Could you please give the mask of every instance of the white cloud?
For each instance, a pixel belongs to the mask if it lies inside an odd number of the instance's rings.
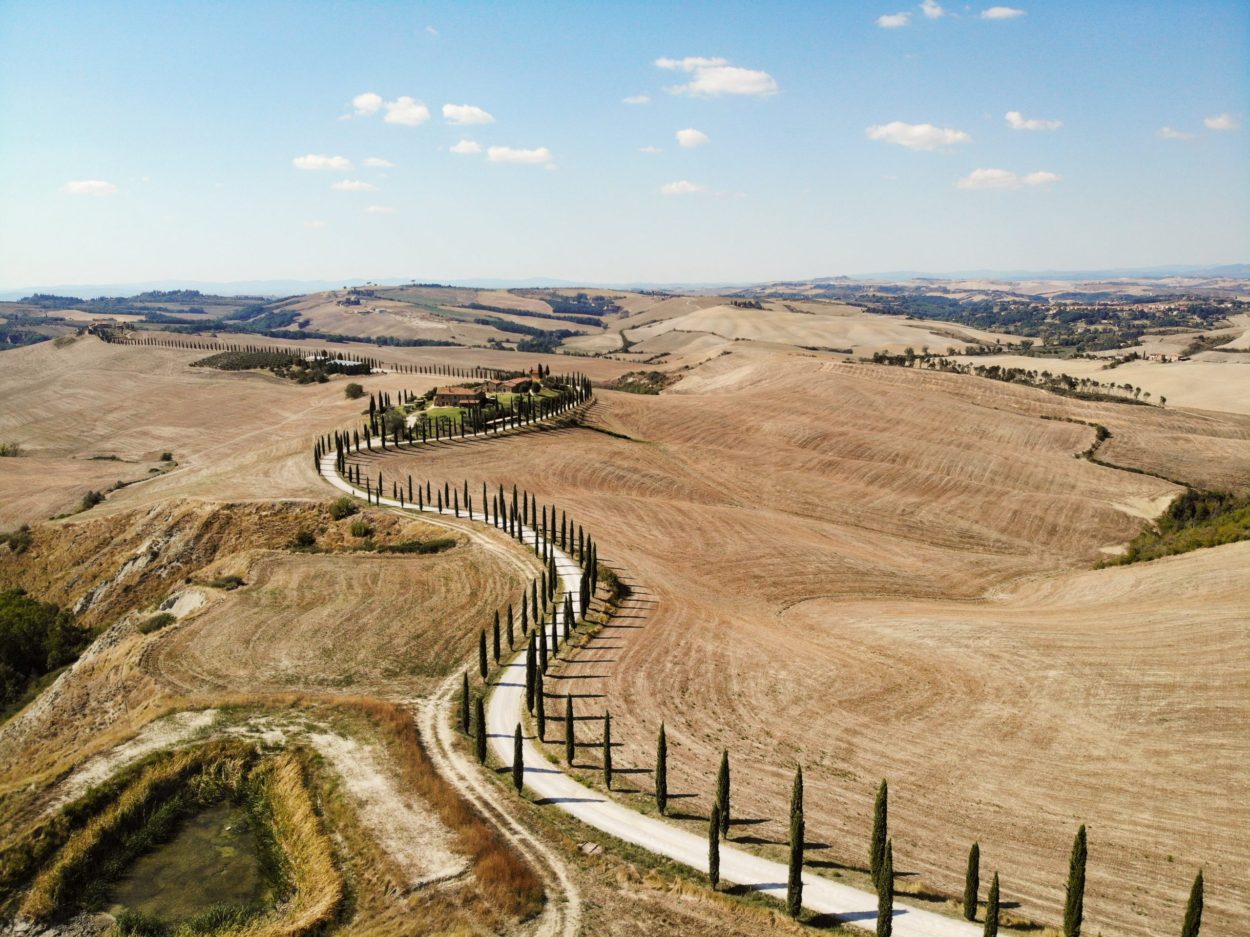
[[[922,0],[920,7],[925,17],[931,19],[935,19],[943,17],[946,13],[942,6],[933,0]]]
[[[697,147],[705,144],[709,141],[709,137],[704,133],[698,130],[691,128],[677,130],[675,136],[680,146],[687,148]]]
[[[706,192],[707,190],[705,186],[685,180],[681,180],[666,184],[660,188],[660,192],[665,195],[676,195],[697,194]]]
[[[118,187],[113,183],[102,180],[72,180],[62,184],[61,191],[66,194],[76,195],[107,196],[116,193]]]
[[[1051,184],[1060,181],[1061,177],[1055,173],[1047,171],[1036,171],[1025,174],[1023,181],[1026,186],[1038,186]]]
[[[999,20],[1016,18],[1025,15],[1025,11],[1021,9],[1004,6],[993,6],[982,11],[979,16],[983,19]]]
[[[360,116],[366,116],[377,112],[383,105],[383,98],[379,95],[373,92],[367,92],[356,95],[351,102],[356,114]]]
[[[655,63],[658,68],[687,72],[693,76],[687,84],[671,86],[666,89],[670,94],[687,94],[695,96],[717,96],[723,94],[762,96],[770,95],[778,92],[778,85],[774,78],[765,71],[732,66],[724,58],[700,57],[687,57],[682,59],[660,58]]]
[[[309,154],[292,159],[292,163],[295,167],[302,170],[318,170],[347,171],[353,168],[352,162],[345,157],[320,154]]]
[[[442,108],[443,117],[451,124],[460,125],[486,124],[495,123],[495,117],[480,107],[470,105],[463,105],[445,104]]]
[[[911,12],[900,12],[893,14],[883,14],[877,18],[876,23],[879,27],[887,29],[901,28],[907,26],[911,17]]]
[[[1157,134],[1160,138],[1174,140],[1185,140],[1192,139],[1194,135],[1193,133],[1175,129],[1165,126],[1157,130]]]
[[[960,189],[987,190],[1015,190],[1025,187],[1036,187],[1055,183],[1060,180],[1060,176],[1052,172],[1044,171],[1033,171],[1022,176],[1010,170],[977,168],[967,176],[957,180],[956,185]]]
[[[639,147],[639,151],[646,154],[657,154],[662,152],[662,149],[653,145]]]
[[[482,149],[481,145],[475,141],[467,139],[462,139],[457,143],[449,148],[451,152],[462,155],[471,155],[480,153]]]
[[[440,35],[439,30],[432,25],[427,25],[424,30],[430,35],[436,37]]]
[[[362,192],[367,191],[376,191],[378,187],[366,181],[356,180],[342,180],[332,184],[331,188],[340,191]]]
[[[311,229],[322,229],[326,227],[326,223],[324,220],[314,219],[313,220],[309,220],[304,223],[304,227]]]
[[[411,96],[401,96],[395,100],[383,103],[386,111],[384,121],[388,123],[399,124],[407,126],[416,126],[422,124],[430,118],[429,109],[422,103],[415,101]]]
[[[727,64],[727,60],[722,58],[700,57],[691,56],[680,59],[666,58],[660,58],[655,61],[656,66],[663,69],[691,72],[699,68],[723,65]]]
[[[394,168],[395,163],[383,158],[373,157],[369,157],[362,161],[365,167],[376,168]]]
[[[1238,119],[1229,113],[1224,113],[1204,118],[1203,123],[1208,129],[1218,131],[1229,131],[1237,129],[1239,125]]]
[[[954,128],[941,128],[928,123],[918,124],[910,124],[900,121],[893,121],[883,125],[874,125],[867,128],[865,132],[869,139],[897,144],[911,149],[932,151],[945,146],[971,142],[971,136],[965,132]]]
[[[363,210],[367,213],[372,214],[392,214],[396,212],[396,210],[393,206],[375,205],[369,205]]]
[[[540,164],[551,163],[552,155],[547,147],[540,147],[531,149],[517,148],[505,146],[490,146],[487,151],[488,159],[493,162],[520,164]]]
[[[645,94],[639,94],[626,97],[622,99],[622,103],[629,105],[645,105],[650,103],[650,97]]]
[[[1062,121],[1055,119],[1027,119],[1018,111],[1008,111],[1005,116],[1006,122],[1012,129],[1033,131],[1056,130],[1062,127]]]

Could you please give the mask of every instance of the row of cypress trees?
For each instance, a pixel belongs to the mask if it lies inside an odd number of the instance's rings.
[[[185,350],[236,351],[253,353],[294,354],[300,350],[292,346],[270,346],[228,343],[217,340],[154,337],[127,334],[124,330],[106,326],[90,326],[87,331],[97,335],[107,343],[169,348]],[[352,354],[352,359],[376,369],[405,374],[425,374],[475,380],[503,380],[515,374],[506,370],[476,366],[467,368],[444,364],[415,365],[398,363],[383,363],[380,359]],[[329,356],[326,349],[313,349]],[[300,337],[296,334],[292,334],[293,340]]]
[[[594,389],[588,377],[576,373],[551,379],[558,392],[557,397],[514,397],[507,411],[497,419],[486,421],[481,414],[472,413],[468,421],[461,420],[457,423],[446,417],[420,421],[414,426],[409,426],[406,420],[389,428],[377,401],[371,393],[368,419],[358,428],[348,432],[344,430],[318,436],[313,446],[314,466],[319,467],[322,456],[334,451],[337,471],[341,474],[347,473],[349,455],[362,451],[372,452],[375,438],[381,451],[446,439],[496,433],[537,423],[558,415],[589,400]]]

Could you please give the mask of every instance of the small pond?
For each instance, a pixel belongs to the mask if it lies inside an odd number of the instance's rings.
[[[115,883],[110,894],[110,912],[117,914],[124,910],[137,911],[156,916],[169,924],[182,922],[221,904],[252,905],[264,897],[265,890],[256,853],[256,846],[246,813],[239,807],[223,801],[185,819],[171,840],[137,859],[122,878]]]

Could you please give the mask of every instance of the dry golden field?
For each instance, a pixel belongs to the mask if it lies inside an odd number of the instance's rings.
[[[734,837],[781,842],[791,770],[804,764],[815,866],[864,865],[873,790],[887,776],[899,868],[939,891],[959,892],[968,844],[979,838],[986,866],[1002,871],[1005,897],[1040,922],[1057,922],[1072,832],[1085,821],[1091,836],[1087,929],[1111,935],[1148,935],[1178,928],[1188,884],[1199,864],[1207,870],[1207,926],[1224,933],[1242,921],[1250,898],[1250,645],[1245,543],[1128,567],[1092,570],[1180,492],[1174,483],[1073,458],[1093,441],[1092,422],[1112,430],[1101,458],[1207,487],[1244,486],[1250,475],[1250,416],[1084,402],[983,379],[848,362],[718,340],[689,355],[680,381],[658,398],[602,391],[584,427],[436,447],[376,463],[423,479],[516,484],[567,510],[597,538],[603,559],[636,587],[635,600],[574,687],[613,711],[618,767],[650,767],[659,720],[669,726],[671,783],[684,812],[705,816],[721,748],[732,750],[737,815],[762,822],[739,826]],[[0,530],[71,508],[87,488],[143,476],[170,450],[178,466],[113,493],[93,510],[36,530],[36,551],[23,560],[0,556],[2,581],[69,605],[158,540],[206,575],[240,574],[250,585],[236,592],[211,591],[174,631],[122,636],[86,661],[82,676],[27,731],[1,733],[0,824],[26,810],[11,792],[117,743],[169,706],[246,691],[419,696],[472,657],[477,630],[528,574],[527,559],[491,533],[460,532],[454,551],[422,558],[289,553],[284,544],[307,524],[336,549],[353,541],[323,510],[333,491],[316,476],[308,448],[314,434],[357,423],[361,402],[343,399],[343,379],[303,387],[268,376],[187,368],[207,352],[112,346],[87,338],[6,352],[0,378],[0,439],[16,439],[29,455],[0,461]],[[620,861],[576,855],[576,832],[544,833],[567,851],[586,899],[585,926],[595,933],[747,933],[791,927],[641,878]],[[413,349],[303,343],[415,365],[576,368],[603,382],[639,366],[631,362],[445,348]],[[83,621],[103,626],[176,592],[191,567],[168,563],[133,567],[86,610]],[[435,377],[388,373],[363,379],[368,390],[427,389]],[[402,522],[379,512],[378,528],[400,537]],[[687,311],[712,310],[720,300],[697,298]]]
[[[1250,781],[1250,646],[1244,573],[1250,549],[1238,544],[1140,566],[1091,571],[1089,567],[1131,536],[1180,489],[1166,481],[1073,459],[1092,439],[1092,428],[1041,418],[1042,414],[1104,423],[1126,444],[1103,455],[1130,464],[1134,450],[1149,451],[1156,470],[1212,486],[1242,483],[1250,470],[1250,419],[1080,401],[978,379],[751,352],[715,359],[659,399],[602,393],[593,423],[634,441],[581,429],[405,458],[417,478],[517,481],[588,525],[606,560],[637,586],[645,616],[622,624],[601,668],[574,689],[605,694],[625,746],[617,764],[650,767],[658,722],[668,721],[671,789],[698,795],[681,809],[706,811],[721,747],[733,751],[739,815],[767,820],[739,834],[781,842],[790,773],[801,762],[807,772],[809,833],[830,846],[811,858],[855,867],[865,860],[872,794],[882,776],[891,781],[893,832],[901,866],[941,891],[958,892],[969,843],[979,838],[987,864],[1003,871],[1005,894],[1042,922],[1058,920],[1071,836],[1082,821],[1092,830],[1088,925],[1105,933],[1146,934],[1177,925],[1195,868],[1207,869],[1209,921],[1218,929],[1239,921],[1247,901],[1250,817],[1244,796]]]

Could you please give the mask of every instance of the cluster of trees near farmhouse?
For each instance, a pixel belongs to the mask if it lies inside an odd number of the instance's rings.
[[[416,421],[414,425],[394,410],[394,400],[383,392],[380,401],[371,394],[367,421],[359,428],[350,432],[338,431],[318,437],[313,448],[314,465],[319,466],[324,455],[334,451],[336,470],[354,484],[365,487],[371,499],[385,496],[384,480],[379,472],[377,488],[363,473],[361,466],[350,461],[351,455],[374,450],[375,439],[381,451],[446,439],[499,433],[537,423],[565,412],[589,399],[592,393],[592,383],[582,374],[547,377],[546,386],[556,392],[554,396],[514,395],[506,406],[496,406],[493,412],[480,408],[467,408],[461,411],[459,421],[446,416]],[[401,501],[405,489],[393,481],[391,497]],[[413,491],[409,485],[407,503],[413,503]],[[402,392],[410,401],[412,392]]]

